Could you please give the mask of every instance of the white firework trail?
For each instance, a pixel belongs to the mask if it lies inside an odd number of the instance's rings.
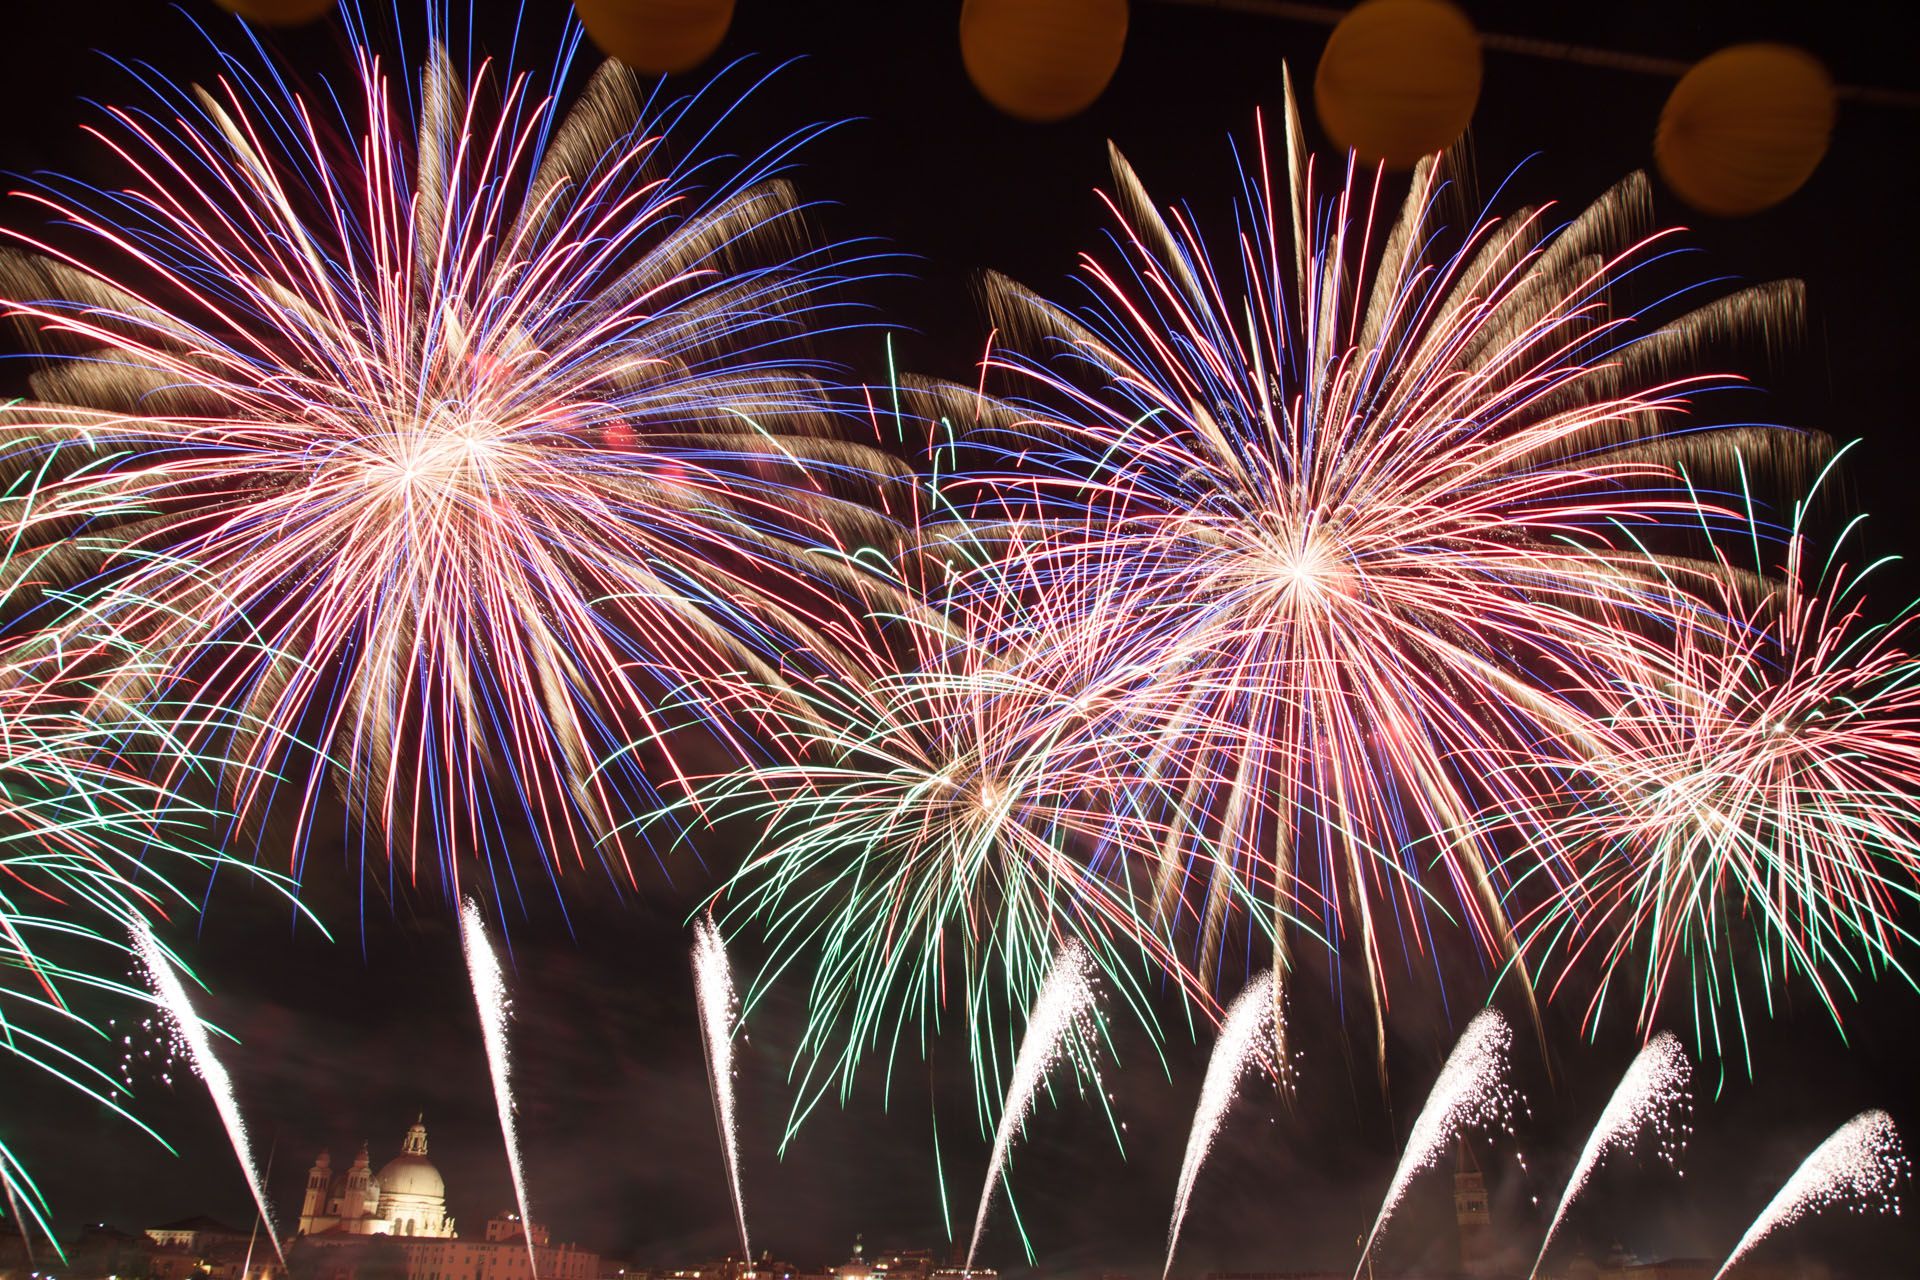
[[[461,936],[482,1033],[504,1143],[530,1265],[530,1276],[537,1280],[538,1269],[522,1159],[517,1134],[514,1101],[511,1088],[507,1024],[512,1010],[499,960],[487,936],[478,904],[472,899],[464,899],[461,910]]]
[[[1074,1053],[1088,1037],[1095,1000],[1087,954],[1077,943],[1068,942],[1056,956],[1030,1013],[994,1141],[965,1266],[971,1272],[995,1187],[1001,1179],[1010,1143],[1029,1113],[1048,1070],[1064,1055]]]
[[[131,931],[132,944],[144,970],[150,990],[171,1020],[194,1071],[206,1085],[254,1199],[262,1223],[266,1226],[283,1269],[286,1263],[275,1224],[230,1077],[214,1053],[208,1029],[196,1013],[176,970],[144,923],[136,922]]]
[[[1529,1278],[1536,1275],[1569,1208],[1605,1158],[1614,1151],[1630,1149],[1646,1132],[1654,1136],[1656,1154],[1670,1166],[1676,1167],[1690,1131],[1686,1118],[1692,1110],[1688,1089],[1692,1067],[1676,1035],[1662,1031],[1640,1050],[1619,1082],[1585,1144],[1546,1233]]]
[[[735,1097],[733,1085],[733,1038],[735,1026],[735,990],[724,942],[711,920],[697,920],[692,958],[693,973],[712,1099],[743,1257],[750,1264],[753,1256],[749,1241],[739,1164]]]
[[[1261,975],[1238,996],[1228,1010],[1211,1055],[1182,1164],[1169,1230],[1163,1280],[1170,1274],[1179,1237],[1201,1166],[1209,1154],[1243,1076],[1254,1068],[1274,1062],[1274,985],[1271,973]]]
[[[1510,1133],[1518,1098],[1506,1079],[1512,1033],[1504,1018],[1491,1008],[1483,1010],[1472,1020],[1448,1058],[1414,1124],[1400,1162],[1356,1266],[1355,1280],[1362,1270],[1378,1236],[1416,1175],[1435,1164],[1448,1146],[1463,1130],[1498,1125]]]
[[[1899,1213],[1898,1186],[1910,1171],[1895,1125],[1885,1110],[1866,1110],[1836,1131],[1809,1155],[1752,1224],[1714,1278],[1724,1277],[1747,1253],[1769,1235],[1805,1217],[1842,1204],[1861,1214],[1869,1210]]]

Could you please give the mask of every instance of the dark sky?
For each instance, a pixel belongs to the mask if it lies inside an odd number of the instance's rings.
[[[1227,139],[1248,134],[1255,107],[1278,108],[1283,60],[1310,79],[1323,28],[1137,0],[1125,62],[1108,94],[1080,120],[1041,128],[1000,118],[966,84],[954,34],[958,0],[743,0],[724,53],[804,57],[729,125],[731,145],[750,151],[811,119],[850,122],[807,153],[798,178],[834,236],[874,236],[906,256],[907,279],[867,285],[865,299],[901,327],[904,366],[964,379],[986,335],[969,281],[992,266],[1058,295],[1078,250],[1098,243],[1105,138],[1117,139],[1161,201],[1184,197],[1219,226],[1235,181]],[[207,1012],[242,1038],[229,1063],[262,1146],[276,1149],[271,1188],[286,1213],[319,1146],[345,1160],[362,1137],[382,1162],[421,1108],[457,1214],[470,1232],[511,1198],[449,907],[433,884],[358,913],[354,867],[320,858],[308,901],[336,930],[331,944],[237,881],[218,892],[202,937],[178,938],[215,990]],[[586,876],[569,888],[570,930],[552,901],[535,897],[514,928],[517,1062],[535,1209],[562,1237],[664,1263],[720,1253],[731,1236],[687,976],[685,914],[712,878],[688,860],[665,883],[622,895]],[[1804,344],[1764,375],[1772,419],[1863,439],[1852,472],[1876,550],[1920,547],[1920,511],[1911,497],[1916,278],[1914,112],[1846,104],[1826,163],[1785,207],[1743,222],[1698,222],[1696,275],[1808,280],[1811,317]],[[1311,979],[1296,1002],[1302,1095],[1289,1113],[1266,1087],[1250,1088],[1208,1173],[1186,1235],[1183,1270],[1348,1264],[1418,1102],[1479,992],[1471,963],[1459,967],[1449,1007],[1418,973],[1396,992],[1391,1106],[1375,1084],[1363,1031],[1347,1036]],[[1701,1103],[1684,1181],[1651,1164],[1605,1173],[1572,1234],[1654,1253],[1722,1254],[1803,1152],[1861,1107],[1880,1104],[1920,1135],[1914,995],[1886,985],[1849,1013],[1849,1044],[1804,997],[1760,1025],[1754,1080],[1735,1074]],[[778,994],[763,1012],[742,1060],[744,1170],[757,1242],[801,1262],[839,1259],[857,1231],[877,1245],[945,1243],[928,1116],[936,1096],[954,1230],[965,1233],[985,1157],[950,1044],[935,1079],[917,1062],[899,1070],[889,1106],[871,1077],[842,1111],[823,1111],[777,1161],[795,1011]],[[1138,1035],[1121,1034],[1108,1082],[1127,1134],[1123,1160],[1096,1109],[1072,1101],[1035,1119],[1014,1173],[1022,1215],[1049,1268],[1146,1270],[1156,1258],[1206,1047],[1176,1031],[1163,1069]],[[143,1082],[139,1107],[180,1149],[177,1157],[38,1080],[0,1081],[0,1126],[38,1171],[64,1222],[103,1218],[130,1228],[201,1212],[246,1222],[247,1198],[202,1091]],[[8,16],[9,74],[0,78],[0,168],[15,172],[92,164],[78,130],[85,95],[119,101],[138,91],[95,50],[203,75],[210,60],[188,17],[153,0],[20,0]],[[1649,157],[1664,81],[1491,54],[1474,134],[1483,188],[1521,166],[1506,202],[1588,199]],[[1590,6],[1468,3],[1480,27],[1686,59],[1747,38],[1786,38],[1816,51],[1843,82],[1914,89],[1910,41],[1894,16],[1808,5],[1671,0]],[[1535,1182],[1497,1152],[1495,1218],[1519,1240],[1537,1239],[1540,1214],[1634,1045],[1618,1026],[1584,1045],[1567,1010],[1550,1014],[1551,1078],[1525,1039],[1517,1055],[1533,1113],[1522,1139]],[[1914,1256],[1920,1236],[1901,1221],[1849,1220],[1799,1228],[1780,1252],[1826,1250],[1841,1261]],[[1447,1247],[1445,1179],[1418,1188],[1387,1248],[1401,1262]],[[338,31],[324,26],[282,40],[286,58],[316,76],[345,67]],[[1015,1261],[1013,1224],[1002,1210],[990,1227],[989,1262]],[[480,14],[482,42],[503,33],[505,2]],[[529,0],[535,25],[560,21],[560,0]],[[1661,220],[1694,221],[1661,191]],[[184,13],[222,23],[208,0],[191,0]]]

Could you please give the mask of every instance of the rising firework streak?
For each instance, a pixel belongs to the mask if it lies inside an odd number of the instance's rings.
[[[1242,1076],[1264,1065],[1274,1064],[1275,983],[1271,975],[1261,975],[1231,1005],[1224,1020],[1208,1066],[1181,1169],[1170,1228],[1162,1280],[1170,1273],[1180,1234],[1200,1168],[1208,1156]]]
[[[246,1179],[262,1223],[266,1226],[283,1269],[286,1263],[272,1214],[230,1078],[212,1049],[209,1031],[195,1012],[180,979],[149,929],[137,923],[131,931],[133,947],[145,970],[156,1001],[168,1013],[187,1051],[193,1069],[206,1085]]]
[[[472,899],[466,899],[461,906],[461,935],[479,1018],[495,1101],[530,1264],[530,1277],[539,1277],[522,1157],[517,1134],[514,1099],[511,1087],[507,1025],[512,1011],[499,960],[487,936],[479,908]]]
[[[1517,1098],[1506,1078],[1512,1037],[1510,1027],[1497,1011],[1485,1008],[1473,1019],[1448,1058],[1413,1127],[1407,1145],[1356,1266],[1356,1280],[1384,1226],[1404,1196],[1414,1177],[1437,1162],[1447,1147],[1467,1129],[1496,1125],[1509,1129]]]
[[[1082,1053],[1095,1007],[1090,964],[1083,947],[1070,943],[1059,952],[1031,1011],[995,1137],[965,1265],[971,1271],[994,1190],[1002,1178],[1011,1142],[1030,1111],[1048,1070],[1063,1056]]]
[[[1714,1278],[1725,1276],[1752,1249],[1771,1234],[1805,1217],[1842,1204],[1860,1211],[1899,1212],[1897,1189],[1910,1171],[1895,1126],[1887,1112],[1872,1109],[1855,1117],[1823,1142],[1804,1161],[1749,1228]]]
[[[1645,1134],[1652,1134],[1660,1158],[1675,1166],[1686,1141],[1691,1065],[1677,1038],[1670,1032],[1660,1032],[1640,1050],[1621,1079],[1588,1138],[1561,1197],[1529,1277],[1536,1275],[1571,1205],[1608,1153],[1628,1149]]]
[[[749,1240],[739,1165],[736,1108],[733,1080],[733,1045],[735,1010],[735,992],[724,942],[712,921],[704,918],[696,922],[692,964],[705,1056],[716,1119],[743,1258],[750,1261],[753,1256]]]

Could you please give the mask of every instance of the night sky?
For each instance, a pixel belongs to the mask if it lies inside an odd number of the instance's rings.
[[[1158,200],[1189,199],[1203,222],[1222,228],[1236,180],[1229,138],[1247,139],[1257,108],[1278,109],[1283,60],[1309,81],[1326,29],[1229,12],[1139,0],[1119,77],[1092,111],[1061,126],[1028,126],[998,116],[967,85],[955,36],[958,0],[743,0],[720,58],[799,59],[724,126],[726,144],[751,153],[810,120],[847,122],[803,154],[796,178],[830,237],[877,237],[900,275],[853,291],[892,327],[903,368],[966,380],[987,334],[971,282],[992,267],[1064,299],[1076,253],[1101,244],[1105,139],[1118,141]],[[174,937],[214,990],[205,1012],[242,1039],[228,1061],[262,1150],[274,1149],[271,1189],[282,1216],[296,1212],[305,1169],[322,1145],[343,1165],[364,1137],[382,1164],[420,1109],[465,1234],[512,1200],[450,905],[436,878],[370,877],[324,842],[310,866],[306,898],[333,942],[239,877],[217,884],[201,935]],[[638,891],[589,870],[571,876],[562,902],[535,872],[511,911],[520,1095],[534,1211],[562,1238],[655,1264],[720,1255],[732,1237],[686,965],[688,914],[740,851],[727,837],[647,871]],[[1855,439],[1852,500],[1874,515],[1866,539],[1879,553],[1920,552],[1920,505],[1913,502],[1915,310],[1915,111],[1844,103],[1830,153],[1810,184],[1783,207],[1743,222],[1698,221],[1660,189],[1658,218],[1690,225],[1691,276],[1808,281],[1806,339],[1784,358],[1738,365],[1768,388],[1759,416]],[[1381,1097],[1365,1025],[1340,1026],[1327,974],[1308,972],[1293,1003],[1302,1082],[1291,1111],[1266,1084],[1249,1086],[1206,1173],[1183,1242],[1182,1271],[1350,1265],[1419,1100],[1487,982],[1465,950],[1444,956],[1445,991],[1423,963],[1394,978],[1392,1096]],[[1805,1151],[1862,1107],[1885,1106],[1920,1141],[1918,997],[1894,980],[1847,1009],[1846,1039],[1804,991],[1756,1022],[1755,1077],[1705,1066],[1684,1179],[1649,1160],[1604,1172],[1567,1238],[1649,1253],[1721,1256]],[[897,1070],[890,1099],[871,1073],[843,1108],[824,1107],[778,1159],[799,993],[777,989],[757,1012],[741,1059],[744,1175],[755,1242],[799,1263],[838,1261],[861,1231],[870,1247],[946,1244],[930,1117],[936,1100],[953,1232],[965,1236],[989,1144],[975,1125],[958,1039]],[[1209,1037],[1189,1033],[1170,999],[1165,1063],[1122,1022],[1108,1076],[1124,1157],[1096,1106],[1042,1107],[1014,1161],[1014,1194],[1048,1271],[1154,1268]],[[0,1079],[0,1121],[69,1226],[98,1219],[134,1229],[204,1211],[244,1226],[250,1204],[202,1088],[137,1077],[137,1108],[180,1149],[177,1156],[46,1082],[12,1069]],[[136,101],[140,90],[102,54],[144,58],[184,80],[212,66],[194,20],[231,35],[232,22],[206,0],[18,0],[5,28],[9,70],[0,80],[0,170],[100,172],[85,99]],[[1556,197],[1576,207],[1649,160],[1664,80],[1490,53],[1473,137],[1483,192],[1512,175],[1499,209]],[[1894,16],[1809,5],[1666,1],[1595,6],[1465,3],[1479,27],[1689,60],[1743,39],[1787,39],[1818,53],[1841,83],[1915,89],[1910,39]],[[1515,1059],[1533,1114],[1522,1130],[1530,1177],[1505,1145],[1491,1152],[1495,1224],[1530,1244],[1596,1112],[1636,1046],[1619,1022],[1583,1043],[1571,1001],[1548,1011],[1551,1070],[1522,1026]],[[1818,1252],[1871,1276],[1920,1247],[1910,1219],[1842,1219],[1800,1227],[1768,1257]],[[1446,1178],[1418,1185],[1383,1256],[1403,1264],[1451,1250]],[[277,38],[287,62],[314,77],[347,67],[339,28],[327,25]],[[881,378],[877,332],[842,341],[854,378]],[[1019,1256],[1011,1217],[995,1212],[983,1261],[1010,1267]],[[535,43],[559,28],[563,0],[528,0]],[[481,43],[505,38],[513,5],[503,0],[477,15]],[[1877,588],[1883,609],[1915,590],[1915,574],[1895,569]],[[34,209],[10,201],[10,225],[36,226]]]

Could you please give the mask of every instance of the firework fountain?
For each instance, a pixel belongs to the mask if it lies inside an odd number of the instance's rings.
[[[1030,1111],[1047,1070],[1062,1056],[1074,1053],[1082,1045],[1095,1005],[1089,957],[1078,944],[1069,943],[1059,951],[1032,1009],[1017,1059],[994,1142],[967,1255],[966,1269],[971,1272],[995,1186],[999,1183],[1012,1139]]]
[[[1860,1213],[1870,1208],[1898,1213],[1897,1188],[1909,1169],[1892,1117],[1882,1110],[1867,1110],[1849,1121],[1812,1152],[1762,1211],[1717,1273],[1715,1279],[1726,1275],[1746,1254],[1768,1236],[1810,1214],[1844,1203]]]
[[[198,1016],[176,971],[149,929],[136,922],[131,931],[133,947],[145,971],[155,999],[169,1015],[185,1047],[194,1072],[205,1082],[248,1184],[262,1223],[266,1226],[284,1270],[286,1261],[245,1125],[229,1076],[213,1051],[207,1027]]]
[[[1245,989],[1228,1010],[1208,1066],[1181,1169],[1169,1232],[1163,1279],[1169,1275],[1180,1234],[1200,1168],[1208,1156],[1233,1099],[1240,1079],[1251,1070],[1274,1061],[1274,983],[1271,974],[1263,974]]]
[[[503,1139],[521,1221],[527,1229],[523,1234],[530,1264],[530,1276],[538,1276],[522,1156],[517,1137],[506,1031],[511,1007],[499,961],[488,938],[477,903],[470,898],[463,901],[461,911],[461,935],[480,1023]]]
[[[1473,1019],[1451,1053],[1414,1124],[1404,1152],[1356,1266],[1356,1280],[1384,1226],[1404,1196],[1414,1177],[1438,1161],[1448,1143],[1466,1128],[1496,1125],[1509,1129],[1517,1097],[1506,1079],[1512,1032],[1504,1018],[1494,1009],[1484,1009]]]
[[[736,1109],[732,1078],[735,1017],[735,990],[725,945],[711,919],[696,922],[692,962],[706,1064],[743,1259],[752,1259],[739,1167]]]
[[[1643,1134],[1653,1134],[1658,1155],[1670,1165],[1675,1165],[1687,1139],[1684,1113],[1690,1109],[1689,1080],[1692,1067],[1676,1036],[1662,1031],[1644,1046],[1626,1071],[1593,1129],[1556,1208],[1529,1278],[1536,1275],[1571,1204],[1609,1153],[1632,1146]]]

